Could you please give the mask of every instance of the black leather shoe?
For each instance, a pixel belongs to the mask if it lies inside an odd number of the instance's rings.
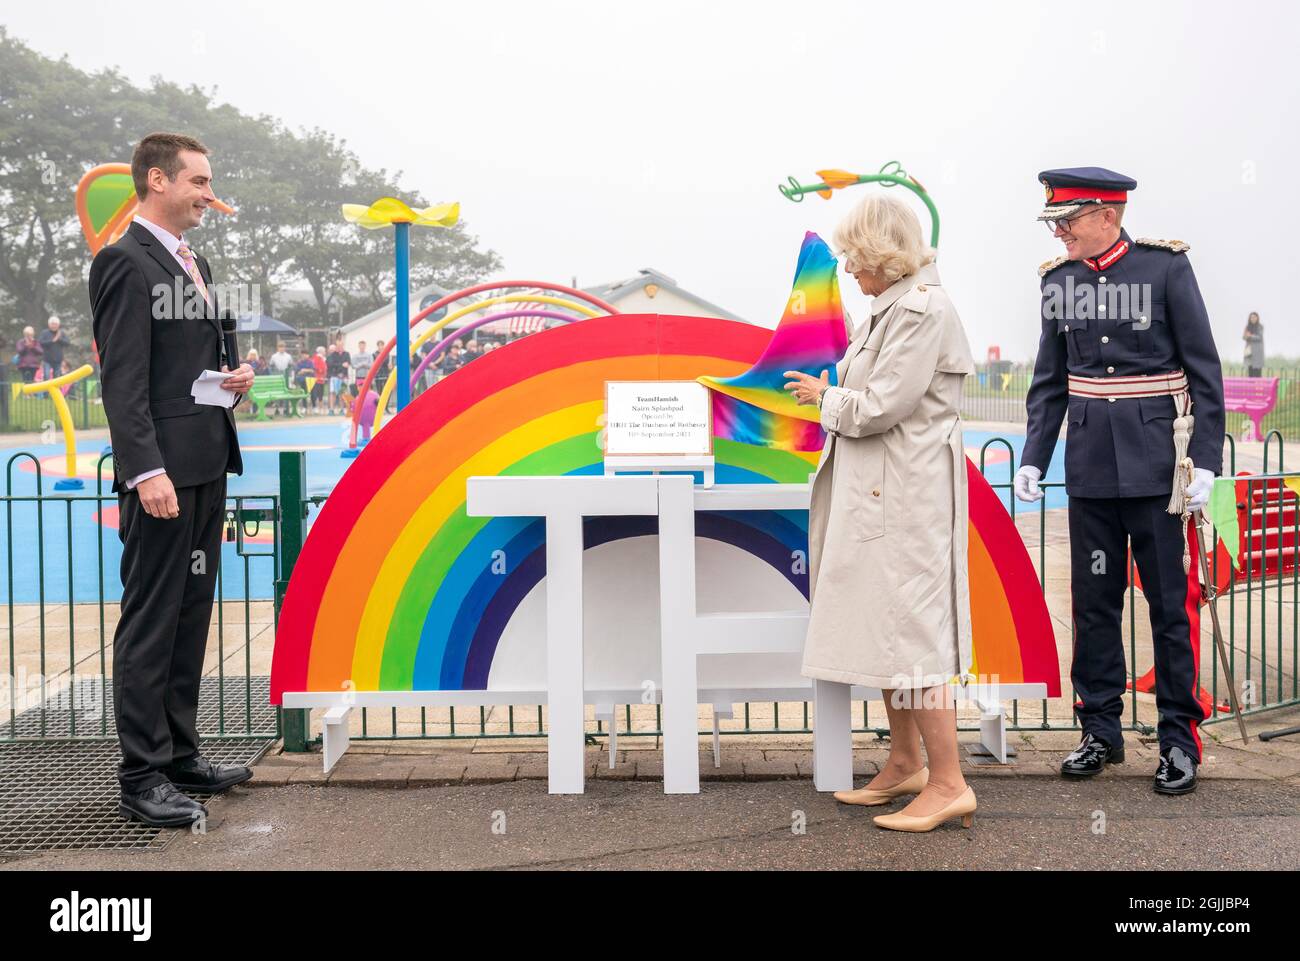
[[[211,793],[218,793],[252,778],[252,770],[247,766],[224,762],[214,764],[201,756],[197,756],[163,770],[166,775],[178,789],[185,791]]]
[[[165,781],[142,792],[134,793],[122,792],[119,804],[119,813],[128,820],[140,821],[153,827],[186,827],[206,817],[207,811],[204,805],[182,793],[170,781]]]
[[[1156,793],[1174,795],[1190,793],[1196,789],[1197,761],[1181,748],[1174,746],[1166,751],[1162,751],[1158,769],[1152,784]]]
[[[1085,733],[1079,746],[1063,760],[1060,771],[1063,776],[1086,777],[1093,776],[1101,772],[1107,764],[1119,764],[1124,762],[1124,749],[1122,741],[1115,747],[1089,733]]]

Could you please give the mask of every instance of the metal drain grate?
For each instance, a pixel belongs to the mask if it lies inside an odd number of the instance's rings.
[[[0,745],[0,856],[49,850],[134,849],[164,845],[176,831],[126,821],[118,812],[119,789],[115,772],[120,755],[115,741],[58,741],[54,742],[20,742]],[[271,740],[225,739],[204,739],[203,754],[212,760],[251,764],[271,745]],[[197,800],[206,800],[207,795],[194,794]]]
[[[52,850],[135,849],[165,845],[176,830],[154,828],[123,819],[118,812],[119,788],[115,771],[120,757],[117,741],[101,739],[104,729],[111,739],[115,733],[111,701],[101,699],[96,680],[80,681],[76,690],[52,696],[45,705],[43,726],[40,707],[28,709],[12,724],[20,740],[0,744],[0,856]],[[268,677],[227,679],[223,687],[215,678],[204,678],[201,689],[198,727],[204,737],[202,751],[210,760],[250,764],[259,758],[275,740],[275,709],[268,704]],[[77,732],[87,737],[66,739],[71,727],[70,701],[77,704]],[[224,713],[226,735],[239,735],[246,727],[262,737],[214,736]],[[106,719],[83,713],[106,703]],[[0,737],[13,737],[8,721],[0,729]]]

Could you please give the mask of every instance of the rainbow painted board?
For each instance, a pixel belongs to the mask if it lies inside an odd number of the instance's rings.
[[[483,356],[435,384],[381,430],[341,478],[316,519],[293,571],[279,619],[271,678],[271,702],[279,705],[286,692],[489,690],[502,637],[520,630],[515,614],[545,578],[544,518],[468,517],[465,512],[466,480],[473,475],[603,474],[603,454],[598,441],[605,380],[732,378],[760,365],[773,337],[772,330],[730,320],[648,314],[593,318],[533,334]],[[1052,698],[1060,695],[1060,679],[1053,633],[1036,575],[1015,526],[979,472],[970,463],[970,570],[975,672],[1006,684],[1043,683]],[[807,511],[710,511],[697,514],[697,540],[747,555],[749,561],[806,598],[808,574],[790,565],[792,553],[807,550]],[[817,464],[818,452],[782,449],[720,437],[714,442],[718,483],[805,483]],[[585,550],[656,534],[655,517],[596,517],[584,519]]]

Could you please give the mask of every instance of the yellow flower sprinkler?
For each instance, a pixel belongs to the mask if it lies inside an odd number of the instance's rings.
[[[394,370],[397,377],[397,407],[400,412],[410,401],[409,243],[409,229],[411,225],[422,226],[451,227],[457,223],[459,216],[459,203],[450,203],[433,206],[416,211],[400,200],[385,196],[367,207],[359,204],[343,204],[342,211],[345,220],[367,229],[379,229],[392,225],[395,233],[396,287],[396,359]]]

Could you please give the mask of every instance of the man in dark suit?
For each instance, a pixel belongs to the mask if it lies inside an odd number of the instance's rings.
[[[1198,730],[1209,709],[1199,698],[1200,600],[1193,512],[1205,507],[1215,475],[1221,474],[1225,431],[1222,371],[1208,314],[1182,241],[1132,238],[1120,224],[1135,180],[1105,168],[1085,167],[1041,171],[1048,204],[1039,217],[1065,246],[1067,254],[1041,265],[1041,341],[1027,398],[1028,418],[1022,465],[1015,478],[1016,497],[1028,503],[1043,498],[1038,483],[1049,466],[1063,419],[1069,417],[1064,469],[1069,510],[1075,638],[1071,672],[1083,741],[1061,764],[1062,775],[1087,778],[1124,759],[1122,724],[1127,678],[1122,630],[1130,548],[1149,610],[1155,670],[1160,759],[1153,782],[1155,792],[1172,795],[1194,791],[1203,750]]]
[[[102,396],[114,455],[114,492],[118,494],[123,592],[112,657],[115,715],[122,756],[119,771],[122,816],[157,826],[184,826],[203,817],[207,810],[183,791],[215,793],[252,777],[247,766],[211,763],[200,754],[196,723],[199,689],[221,549],[227,472],[243,472],[232,410],[194,401],[190,386],[205,369],[228,371],[211,272],[205,258],[192,252],[181,234],[199,224],[213,197],[207,148],[190,136],[151,133],[138,144],[130,166],[139,203],[136,218],[118,242],[98,252],[88,278],[94,330],[101,363]],[[239,397],[251,388],[253,373],[245,364],[221,384]]]

